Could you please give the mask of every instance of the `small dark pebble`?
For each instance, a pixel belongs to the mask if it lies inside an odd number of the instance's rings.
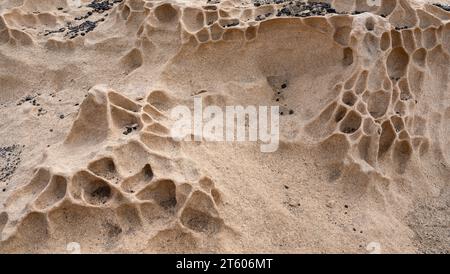
[[[447,4],[435,3],[433,5],[438,7],[446,11],[450,12],[450,5]]]
[[[124,0],[105,0],[103,1],[95,0],[86,6],[92,8],[95,12],[102,13],[108,10],[110,10],[115,3],[120,3]]]
[[[233,22],[231,23],[230,23],[224,26],[225,27],[233,27],[239,25],[239,22]]]
[[[289,16],[300,17],[319,16],[323,16],[327,14],[333,14],[337,13],[335,9],[331,7],[331,5],[327,3],[321,2],[309,2],[295,1],[279,0],[275,0],[275,4],[283,4],[277,11],[276,16]],[[257,3],[262,2],[259,0]],[[266,4],[268,0],[266,0]]]
[[[124,135],[128,135],[129,134],[133,131],[134,131],[138,129],[138,124],[132,124],[134,125],[128,126],[125,127],[125,131],[123,133]]]
[[[122,133],[125,135],[127,135],[131,133],[132,131],[132,129],[127,127],[125,131]]]
[[[263,15],[258,15],[255,19],[255,21],[261,21],[265,19],[265,16]]]
[[[395,27],[396,30],[401,30],[410,28],[407,26],[402,26],[400,27]]]
[[[66,35],[66,36],[69,35],[71,40],[73,38],[74,38],[80,33],[85,33],[85,34],[94,30],[98,23],[91,21],[88,20],[79,25],[73,26],[68,26],[69,30]]]
[[[25,146],[15,144],[10,146],[0,147],[0,157],[4,161],[0,161],[0,181],[4,182],[12,176],[19,165],[21,161],[20,156],[24,147]],[[3,188],[2,191],[5,192],[7,188]],[[5,184],[8,185],[8,183]]]

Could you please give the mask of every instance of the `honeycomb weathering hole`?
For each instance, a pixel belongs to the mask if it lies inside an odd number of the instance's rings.
[[[98,204],[99,203],[105,204],[111,196],[111,189],[108,185],[104,184],[105,185],[100,185],[96,187],[93,191],[89,193],[92,202],[93,201],[95,200]]]
[[[399,132],[404,129],[405,125],[403,119],[399,116],[393,116],[392,118],[391,116],[391,121],[397,133],[398,132]]]
[[[84,197],[87,202],[93,205],[103,205],[107,203],[111,198],[113,192],[110,186],[105,182],[97,179],[97,180],[90,181],[86,183],[85,184],[83,188],[84,190]]]
[[[141,124],[138,117],[133,113],[118,107],[111,105],[110,110],[111,108],[111,117],[114,124],[119,130],[119,131],[123,131],[127,129],[127,127],[133,127],[131,126],[136,125],[137,129]]]
[[[8,214],[6,212],[2,212],[1,214],[0,212],[0,240],[1,238],[1,234],[4,227],[8,221]]]
[[[219,191],[215,188],[211,190],[211,195],[213,198],[215,203],[219,205],[222,204],[222,196]]]
[[[381,37],[380,44],[380,48],[384,51],[385,51],[390,48],[391,42],[390,37],[390,33],[388,32],[384,32]]]
[[[166,92],[158,90],[151,92],[146,101],[158,110],[163,112],[169,110],[172,106],[170,101],[171,101]]]
[[[109,92],[108,95],[108,97],[111,103],[115,105],[130,111],[134,112],[138,112],[140,108],[138,105],[126,97],[116,92]]]
[[[365,70],[361,72],[356,83],[354,91],[355,91],[355,94],[361,94],[366,90],[367,86],[368,76],[369,74],[367,70]]]
[[[343,62],[344,66],[351,66],[349,65],[353,64],[353,50],[350,48],[348,47],[343,50]]]
[[[426,61],[427,51],[423,48],[419,48],[421,49],[416,50],[413,55],[412,60],[413,58],[414,63],[421,67],[425,67]]]
[[[386,153],[389,149],[393,143],[396,137],[396,134],[394,129],[389,121],[385,121],[382,125],[382,130],[381,135],[379,139],[379,142],[378,157],[380,157]]]
[[[99,176],[114,183],[118,183],[119,176],[114,162],[112,158],[104,158],[91,163],[88,167],[88,169],[98,176]]]
[[[199,182],[200,186],[205,189],[205,190],[210,191],[214,185],[214,184],[210,178],[206,177],[204,178],[202,178]]]
[[[355,111],[350,111],[341,123],[340,128],[341,132],[345,133],[350,134],[355,132],[360,128],[362,121],[361,115],[359,114]]]
[[[349,42],[350,37],[351,29],[350,27],[341,27],[337,29],[336,30],[334,34],[334,40],[338,43],[343,46],[347,46]]]
[[[400,141],[395,144],[394,153],[394,159],[395,163],[397,166],[397,172],[402,174],[403,173],[404,173],[410,159],[411,159],[412,153],[412,149],[411,145],[408,141],[404,140]]]
[[[182,20],[184,23],[188,31],[195,32],[200,30],[205,26],[204,19],[205,19],[202,10],[194,8],[185,8],[183,12]]]
[[[390,93],[381,90],[371,94],[368,101],[368,110],[371,116],[375,118],[379,118],[385,114],[389,105],[390,99]]]
[[[64,177],[55,175],[57,176],[53,176],[49,184],[45,190],[43,191],[35,202],[35,205],[39,208],[44,209],[42,208],[47,208],[55,204],[61,200],[63,199],[66,194],[67,185],[67,181]]]
[[[139,190],[143,187],[149,184],[152,180],[154,175],[151,167],[150,164],[146,164],[139,173],[131,177],[124,180],[121,186],[126,192],[133,193]]]
[[[162,22],[165,23],[171,22],[175,20],[177,18],[178,14],[177,10],[170,4],[164,4],[155,8],[154,12],[157,19]]]
[[[121,14],[123,19],[126,20],[127,20],[129,16],[131,11],[129,7],[127,6],[129,5],[124,5],[123,10],[122,8],[122,12]]]
[[[181,215],[181,220],[182,224],[191,229],[198,232],[211,233],[216,233],[221,229],[223,225],[223,221],[218,215],[215,205],[214,199],[209,195],[202,191],[195,191],[190,197]]]
[[[371,17],[367,19],[365,25],[367,30],[369,31],[373,31],[375,28],[375,22],[373,18]]]
[[[347,108],[346,108],[343,106],[339,106],[335,113],[335,122],[337,123],[341,121],[345,116],[347,112]]]
[[[388,73],[391,79],[398,79],[402,77],[406,74],[408,63],[409,65],[409,56],[405,50],[401,47],[397,47],[392,50],[388,57],[387,62],[387,67]]]
[[[344,104],[349,105],[347,106],[352,106],[356,103],[357,99],[357,97],[351,92],[347,92],[345,93],[344,94],[342,100]]]
[[[142,200],[152,200],[165,209],[170,209],[175,207],[177,203],[176,196],[176,187],[174,182],[170,180],[161,180],[155,182],[144,189],[138,193],[137,197]]]
[[[210,38],[208,30],[204,29],[202,30],[197,33],[197,37],[200,43],[201,42],[207,42],[209,39]]]
[[[142,178],[146,181],[150,181],[152,180],[154,175],[150,165],[148,164],[146,164],[143,169],[142,171],[143,175],[144,178]]]
[[[187,227],[193,230],[198,232],[211,233],[218,232],[220,229],[223,221],[204,212],[199,211],[191,208],[186,208],[183,212],[181,216],[181,222]]]

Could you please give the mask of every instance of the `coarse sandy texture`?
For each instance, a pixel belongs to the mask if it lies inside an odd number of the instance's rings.
[[[370,6],[366,0],[344,0],[324,1],[332,6],[311,4],[309,12],[297,1],[205,0],[165,1],[133,0],[92,2],[85,0],[2,0],[0,9],[0,252],[68,253],[67,243],[78,242],[82,252],[197,252],[368,253],[367,247],[379,244],[381,252],[408,253],[450,253],[450,14],[444,1],[383,0],[381,6]],[[280,105],[281,146],[275,153],[260,153],[259,143],[201,142],[175,142],[169,137],[171,107],[181,104],[191,106],[194,96],[201,96],[205,105]]]

